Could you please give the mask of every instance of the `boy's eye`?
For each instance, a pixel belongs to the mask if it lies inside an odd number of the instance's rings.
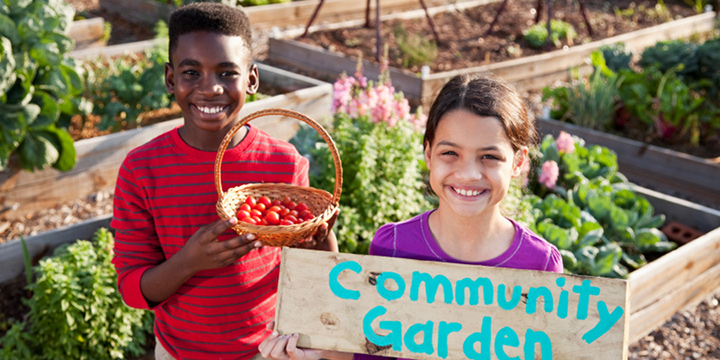
[[[238,72],[234,71],[224,71],[219,75],[222,77],[231,77],[238,76],[239,74]]]
[[[486,155],[482,155],[481,158],[482,159],[499,160],[500,158],[494,155],[488,154],[484,154]]]
[[[441,155],[456,156],[457,156],[457,153],[456,152],[451,150],[449,150],[441,152]]]
[[[194,70],[187,70],[183,71],[183,74],[187,75],[194,76],[198,75],[198,72]]]

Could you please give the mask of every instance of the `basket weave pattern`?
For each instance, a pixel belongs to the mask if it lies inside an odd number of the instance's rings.
[[[331,218],[338,207],[339,199],[342,187],[342,167],[336,145],[327,132],[320,124],[303,114],[288,109],[267,109],[251,113],[242,119],[227,133],[218,150],[214,171],[215,186],[218,193],[218,200],[216,207],[218,215],[225,220],[235,216],[247,197],[251,195],[257,198],[264,196],[274,199],[279,199],[287,195],[296,202],[304,202],[316,217],[303,223],[284,226],[263,226],[240,222],[233,226],[233,230],[240,235],[251,233],[256,235],[259,241],[269,246],[290,246],[298,243],[314,234],[318,227]],[[231,188],[226,192],[222,191],[221,174],[221,169],[223,155],[234,135],[247,123],[260,117],[273,115],[286,116],[305,122],[316,130],[327,143],[332,154],[335,168],[335,186],[333,195],[326,191],[309,187],[280,183],[264,183],[248,184]]]

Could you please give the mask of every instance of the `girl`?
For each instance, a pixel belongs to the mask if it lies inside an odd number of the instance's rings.
[[[409,258],[414,259],[555,272],[563,273],[562,259],[557,248],[515,221],[504,216],[501,210],[501,202],[507,193],[512,178],[521,176],[524,163],[529,161],[528,148],[536,138],[534,123],[529,119],[524,103],[516,91],[502,81],[476,76],[461,75],[454,78],[443,87],[430,110],[424,138],[424,150],[427,165],[430,171],[430,186],[439,199],[439,207],[403,222],[386,224],[378,230],[370,246],[370,255]],[[262,355],[274,359],[351,359],[349,354],[296,348],[297,335],[279,337],[271,335],[260,347]],[[357,354],[354,359],[374,359],[379,357]]]

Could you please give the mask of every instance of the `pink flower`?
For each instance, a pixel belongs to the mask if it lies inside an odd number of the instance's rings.
[[[558,151],[561,153],[573,153],[575,149],[575,142],[573,136],[563,131],[559,135],[556,140]]]
[[[546,187],[549,188],[554,188],[556,184],[558,178],[559,172],[559,168],[557,162],[550,160],[552,161],[545,161],[542,166],[541,173],[540,173],[538,181]]]

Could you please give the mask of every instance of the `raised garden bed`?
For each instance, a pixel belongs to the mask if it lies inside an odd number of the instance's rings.
[[[444,69],[431,73],[425,73],[397,68],[391,66],[390,71],[393,84],[397,90],[401,90],[409,98],[424,106],[428,106],[437,91],[451,78],[460,74],[490,74],[504,79],[522,90],[540,89],[553,81],[567,79],[569,70],[580,66],[579,71],[587,73],[591,68],[586,62],[587,56],[601,46],[620,42],[624,43],[627,50],[639,50],[663,40],[686,38],[694,34],[712,31],[715,27],[715,12],[708,12],[703,14],[695,15],[575,46],[539,54],[494,62],[488,60],[486,65],[474,66],[458,69]],[[295,68],[325,77],[334,78],[344,72],[351,74],[355,72],[358,58],[347,53],[356,53],[361,50],[348,50],[344,53],[331,51],[309,43],[315,41],[326,41],[332,43],[333,36],[341,36],[338,29],[335,33],[326,33],[322,35],[323,40],[309,40],[299,41],[283,35],[269,39],[268,59],[271,63]],[[364,72],[370,79],[377,78],[380,70],[377,62],[363,60]],[[499,49],[506,49],[509,45],[506,39],[496,39]],[[386,32],[391,31],[391,24],[385,24]],[[480,23],[480,27],[484,30],[488,25]],[[460,59],[467,54],[459,52]],[[517,35],[502,33],[507,37]],[[369,39],[360,43],[375,41]],[[587,31],[578,29],[579,33]],[[484,42],[490,41],[488,36]],[[391,20],[392,16],[384,19]],[[438,47],[439,52],[444,50]]]
[[[104,39],[105,33],[105,23],[104,19],[100,17],[86,19],[73,21],[68,31],[68,36],[75,41],[75,45],[74,49],[77,50],[96,47],[101,47],[106,45],[106,40]]]
[[[7,219],[17,218],[29,212],[53,206],[61,202],[84,198],[93,192],[104,191],[112,192],[120,164],[129,151],[164,132],[182,124],[183,120],[179,118],[132,130],[76,141],[77,164],[73,170],[66,172],[60,172],[54,169],[48,169],[31,173],[20,170],[10,170],[0,174],[0,209],[8,209],[0,214],[0,218]],[[242,116],[265,108],[285,108],[303,113],[318,121],[330,114],[333,88],[330,84],[258,63],[261,87],[269,86],[282,94],[246,104],[243,109]],[[253,123],[276,138],[287,140],[296,132],[298,124],[294,119],[267,117]]]
[[[541,133],[557,135],[562,131],[576,135],[586,140],[590,144],[605,146],[618,154],[618,162],[621,172],[634,182],[650,187],[667,194],[675,194],[716,209],[720,209],[720,194],[718,183],[720,176],[720,158],[706,159],[671,150],[610,134],[551,119],[541,117],[536,122]]]
[[[252,25],[257,29],[265,29],[277,26],[292,26],[305,25],[308,21],[317,7],[319,0],[303,0],[286,3],[247,7],[243,8],[249,17]],[[120,14],[132,21],[142,24],[153,25],[159,20],[167,20],[175,6],[151,0],[100,0],[100,7],[109,13]],[[315,18],[315,24],[365,18],[366,1],[342,0],[326,0]],[[381,12],[385,14],[421,8],[420,2],[416,0],[383,0],[381,4]],[[447,2],[440,0],[424,0],[428,6],[442,5]],[[375,2],[371,1],[371,12],[375,16]],[[458,0],[455,2],[461,2],[469,0]]]

